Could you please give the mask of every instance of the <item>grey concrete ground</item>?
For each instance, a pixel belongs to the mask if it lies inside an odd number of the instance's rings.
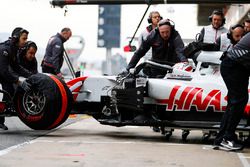
[[[5,124],[8,126],[9,130],[7,131],[0,129],[0,150],[2,150],[12,146],[15,145],[29,141],[33,140],[41,136],[43,136],[54,131],[55,130],[33,130],[31,129],[22,122],[21,121],[18,117],[6,117],[5,120],[6,118]],[[59,128],[66,126],[79,120],[80,118],[81,120],[81,116],[79,116],[75,118],[74,119],[70,118],[62,125]]]
[[[153,132],[149,127],[114,127],[101,125],[96,121],[90,117],[85,117],[75,123],[69,125],[30,141],[4,149],[0,151],[0,167],[34,167],[32,166],[41,167],[106,167],[170,167],[212,167],[245,167],[250,166],[250,149],[246,149],[241,152],[229,152],[213,150],[210,145],[204,145],[201,141],[201,131],[191,131],[188,143],[181,142],[180,131],[175,131],[170,141],[166,142],[163,137],[158,133]]]

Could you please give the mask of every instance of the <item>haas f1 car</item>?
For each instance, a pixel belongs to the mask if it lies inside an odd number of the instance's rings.
[[[227,104],[227,90],[219,71],[221,52],[210,52],[202,51],[197,58],[197,62],[195,65],[190,59],[189,67],[191,63],[193,68],[185,71],[183,63],[179,63],[173,66],[164,65],[149,61],[144,62],[131,71],[127,75],[109,76],[83,76],[75,78],[66,83],[59,79],[53,75],[43,74],[36,74],[26,80],[32,85],[32,91],[27,92],[17,89],[15,97],[13,99],[13,104],[2,102],[1,111],[8,113],[13,112],[28,126],[33,129],[51,129],[55,128],[64,122],[68,117],[70,113],[85,114],[89,114],[103,125],[122,126],[130,125],[141,126],[155,126],[160,127],[162,133],[169,137],[173,129],[183,129],[188,131],[192,129],[200,129],[206,132],[216,132],[219,127],[221,119]],[[150,78],[146,76],[141,72],[145,65],[166,70],[166,75],[159,78]],[[248,135],[249,131],[248,121],[250,105],[246,105],[244,116],[236,129],[241,133]],[[184,140],[188,133],[182,135]]]

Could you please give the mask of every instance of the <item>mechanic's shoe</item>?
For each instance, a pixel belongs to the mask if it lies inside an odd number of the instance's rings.
[[[222,142],[214,142],[212,146],[213,149],[215,150],[219,150],[220,148],[221,147],[222,147],[220,143]]]
[[[242,150],[243,149],[243,145],[239,144],[234,141],[231,141],[223,139],[223,140],[220,144],[221,146],[228,149],[232,151]]]
[[[0,128],[3,130],[8,130],[8,127],[4,124],[0,124]]]

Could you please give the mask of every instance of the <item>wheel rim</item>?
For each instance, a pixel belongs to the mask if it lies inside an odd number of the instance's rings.
[[[46,103],[46,98],[44,94],[38,91],[29,91],[31,92],[27,92],[24,94],[23,101],[23,106],[26,112],[31,115],[38,115],[43,112],[43,109]]]

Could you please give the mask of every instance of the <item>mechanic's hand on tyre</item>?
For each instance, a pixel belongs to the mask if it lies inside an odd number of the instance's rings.
[[[32,90],[31,89],[30,87],[32,87],[30,86],[32,85],[27,82],[26,83],[26,79],[25,81],[19,81],[18,84],[23,90],[27,92]]]

